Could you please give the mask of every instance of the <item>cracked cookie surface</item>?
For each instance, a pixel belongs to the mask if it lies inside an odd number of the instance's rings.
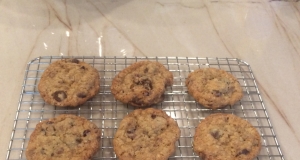
[[[99,147],[100,142],[101,132],[95,124],[91,122],[84,118],[73,115],[68,114],[64,114],[51,119],[43,121],[37,124],[35,129],[31,135],[26,151],[26,158],[29,160],[90,160],[92,156],[96,153]]]
[[[260,136],[258,132],[250,123],[243,119],[237,116],[230,114],[216,113],[218,114],[213,114],[207,117],[202,121],[198,125],[195,132],[193,146],[195,152],[204,160],[251,160],[257,156],[260,151],[261,147],[261,140]]]
[[[98,71],[87,63],[80,61],[76,59],[65,59],[56,61],[48,66],[42,75],[40,81],[38,85],[38,89],[40,93],[42,98],[48,103],[60,107],[65,107],[69,106],[71,107],[75,107],[82,104],[92,97],[96,95],[99,91],[100,86],[99,75]]]
[[[167,115],[164,111],[157,109],[151,108],[141,110],[143,109],[137,109],[132,112],[123,118],[115,135],[113,142],[114,150],[117,156],[121,160],[166,160],[175,150],[175,143],[178,139],[180,135],[180,130],[178,126],[177,122]]]
[[[152,61],[141,61],[133,64],[123,70],[117,75],[115,77],[112,82],[111,91],[115,98],[120,101],[126,104],[129,104],[136,107],[145,107],[162,102],[164,98],[164,93],[167,86],[171,86],[173,83],[173,77],[172,73],[165,68],[161,63]]]
[[[198,102],[207,108],[214,109],[223,108],[229,105],[233,105],[243,97],[243,92],[241,87],[239,83],[235,77],[229,73],[223,70],[214,68],[207,68],[205,69],[198,69],[188,75],[188,77],[186,80],[186,84],[189,94]]]

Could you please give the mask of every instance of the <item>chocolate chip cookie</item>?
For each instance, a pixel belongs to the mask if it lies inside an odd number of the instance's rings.
[[[95,124],[91,122],[84,118],[73,115],[64,114],[54,118],[43,121],[37,124],[35,129],[31,135],[26,151],[26,156],[27,160],[66,160],[64,159],[73,160],[89,160],[97,151],[99,147],[100,141],[101,132]]]
[[[234,115],[230,114],[216,113],[218,114],[213,114],[207,117],[202,121],[201,121],[197,127],[194,137],[193,147],[195,152],[204,160],[251,160],[257,156],[260,151],[261,147],[261,140],[260,136],[258,132],[250,123],[243,119]]]
[[[96,95],[99,91],[100,86],[99,75],[98,71],[90,65],[84,62],[80,61],[76,59],[62,59],[64,60],[59,60],[49,65],[44,72],[41,77],[40,81],[38,85],[38,89],[42,98],[48,103],[60,107],[68,107],[66,106],[74,107],[82,104],[92,97]]]
[[[186,80],[186,84],[189,94],[198,102],[206,108],[215,109],[221,108],[225,107],[229,105],[233,105],[243,97],[243,92],[241,87],[239,83],[235,77],[231,74],[223,70],[214,68],[207,68],[205,69],[199,69],[189,74]]]
[[[115,135],[113,140],[113,144],[114,150],[117,156],[121,160],[166,160],[175,150],[175,143],[178,139],[180,135],[180,130],[177,123],[162,110],[151,108],[149,108],[144,110],[140,109],[135,110],[123,118]]]
[[[171,86],[173,83],[173,77],[172,73],[165,68],[161,63],[152,61],[141,61],[133,64],[123,70],[114,78],[112,82],[111,91],[115,98],[120,101],[126,104],[129,104],[136,107],[145,107],[162,102],[164,98],[164,93],[167,86]]]

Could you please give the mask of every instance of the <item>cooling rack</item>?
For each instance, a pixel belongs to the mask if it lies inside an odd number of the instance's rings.
[[[115,100],[110,91],[111,82],[115,75],[129,65],[137,61],[146,60],[157,61],[161,63],[174,74],[174,83],[172,87],[168,87],[165,93],[165,98],[163,102],[152,107],[164,110],[170,116],[176,120],[181,130],[181,135],[179,139],[176,143],[176,152],[168,159],[189,159],[193,160],[200,159],[193,151],[192,144],[195,129],[199,122],[212,113],[229,113],[234,114],[243,118],[250,122],[260,133],[262,140],[262,148],[256,160],[284,160],[284,158],[259,91],[252,71],[250,65],[243,61],[238,59],[228,58],[199,58],[177,57],[91,57],[84,56],[78,57],[62,57],[47,56],[49,57],[39,57],[29,62],[26,68],[18,106],[13,124],[13,129],[9,143],[6,160],[22,159],[26,159],[25,152],[30,136],[38,122],[54,117],[60,114],[73,114],[87,118],[98,126],[102,131],[100,149],[92,160],[105,159],[110,160],[117,159],[112,146],[112,140],[122,118],[135,108],[121,103]],[[94,97],[79,107],[75,108],[59,108],[45,103],[41,97],[37,89],[37,85],[44,70],[51,62],[64,58],[76,58],[92,65],[99,71],[101,84],[99,93]],[[189,73],[199,68],[207,68],[209,67],[220,68],[232,74],[237,78],[243,89],[244,95],[242,99],[233,106],[229,106],[223,109],[213,110],[204,108],[196,102],[192,97],[188,95],[185,80]]]

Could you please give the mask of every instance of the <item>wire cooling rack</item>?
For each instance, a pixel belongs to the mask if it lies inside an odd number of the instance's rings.
[[[135,108],[121,103],[115,100],[111,93],[110,88],[112,80],[116,74],[134,62],[144,60],[158,61],[173,73],[174,79],[174,83],[172,87],[168,87],[165,93],[165,98],[163,102],[152,107],[164,110],[170,116],[176,120],[181,130],[181,135],[179,139],[176,143],[176,152],[168,159],[192,159],[201,159],[193,152],[192,143],[195,129],[199,122],[209,115],[218,112],[235,114],[249,121],[260,133],[262,140],[262,148],[256,160],[284,160],[281,150],[259,91],[252,71],[248,63],[238,59],[226,58],[198,58],[176,57],[134,57],[130,58],[118,57],[39,57],[29,62],[26,69],[18,106],[15,119],[13,123],[13,128],[6,158],[7,160],[22,159],[26,159],[25,152],[30,136],[38,122],[51,118],[64,113],[73,114],[87,118],[98,126],[102,131],[100,149],[92,160],[105,159],[117,159],[112,146],[112,140],[122,118]],[[41,76],[46,67],[52,62],[64,58],[76,58],[92,65],[99,71],[101,84],[100,91],[96,96],[77,108],[60,108],[45,103],[38,92],[37,87]],[[192,97],[188,95],[185,80],[189,73],[199,68],[207,68],[209,67],[220,68],[232,74],[237,78],[243,89],[244,93],[243,99],[233,106],[229,106],[223,109],[213,110],[207,109],[196,103]]]

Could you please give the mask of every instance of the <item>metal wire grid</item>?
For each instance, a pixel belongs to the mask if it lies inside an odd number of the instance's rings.
[[[110,91],[111,81],[117,73],[136,61],[147,60],[157,61],[161,63],[173,73],[174,77],[174,83],[172,87],[168,87],[165,93],[165,98],[163,102],[152,107],[164,110],[169,115],[176,120],[181,130],[181,135],[179,139],[176,143],[176,152],[168,159],[201,159],[193,152],[192,143],[195,129],[199,122],[209,115],[218,112],[235,114],[249,121],[260,133],[262,140],[262,148],[257,160],[284,160],[284,158],[257,86],[253,73],[249,65],[241,60],[229,58],[198,58],[176,57],[95,57],[39,57],[29,62],[26,69],[15,119],[13,124],[13,128],[6,158],[7,160],[22,159],[26,159],[25,154],[26,147],[30,136],[38,122],[51,118],[64,113],[73,114],[84,117],[95,123],[98,127],[102,129],[101,144],[99,151],[92,159],[117,159],[112,146],[112,140],[122,118],[135,108],[121,103],[115,100]],[[100,92],[93,98],[79,107],[75,108],[60,108],[46,104],[40,96],[37,89],[37,85],[44,70],[50,63],[63,58],[76,58],[92,65],[99,71],[101,84],[100,85]],[[240,83],[244,92],[244,96],[241,101],[233,106],[229,106],[223,109],[213,110],[207,109],[196,103],[192,97],[188,95],[185,85],[185,80],[189,73],[199,68],[207,68],[209,67],[220,68],[234,75]]]

